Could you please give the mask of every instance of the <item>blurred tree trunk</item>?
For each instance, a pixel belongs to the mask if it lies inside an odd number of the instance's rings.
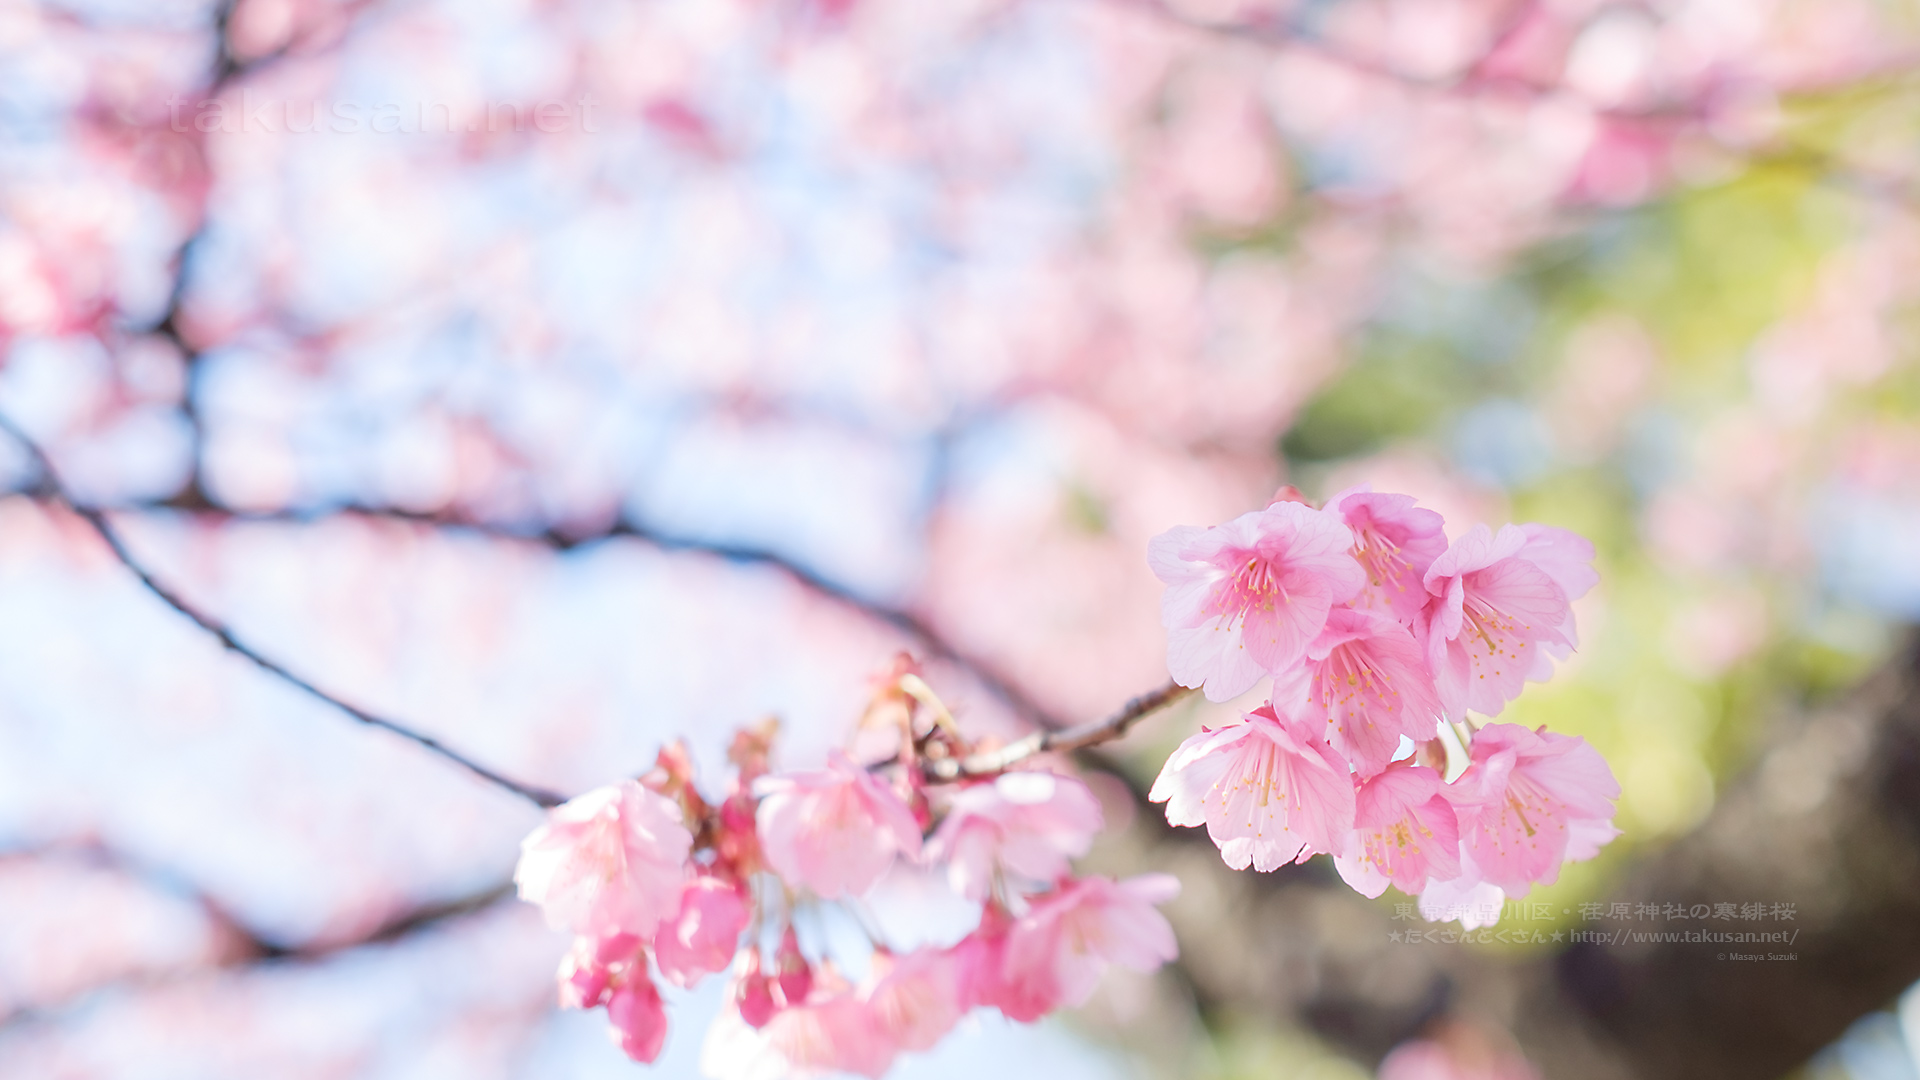
[[[1491,949],[1393,942],[1390,934],[1409,925],[1339,884],[1324,860],[1271,875],[1229,872],[1199,830],[1170,830],[1153,806],[1140,814],[1144,858],[1178,872],[1188,890],[1170,911],[1182,938],[1182,970],[1203,1011],[1254,1010],[1245,1020],[1297,1022],[1369,1063],[1445,1016],[1504,1026],[1548,1080],[1768,1080],[1791,1071],[1866,1013],[1885,1006],[1920,976],[1920,651],[1911,646],[1844,699],[1783,726],[1753,770],[1725,790],[1702,827],[1631,868],[1613,900],[1666,904],[1792,903],[1792,921],[1662,920],[1595,921],[1586,926],[1628,930],[1798,931],[1793,944],[1738,945],[1691,942],[1577,944],[1504,956]],[[1793,954],[1796,959],[1746,962],[1719,959],[1726,953]]]

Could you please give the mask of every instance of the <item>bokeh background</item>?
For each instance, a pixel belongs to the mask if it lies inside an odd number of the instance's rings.
[[[572,793],[645,768],[663,739],[687,737],[713,780],[732,729],[777,714],[791,766],[844,739],[877,670],[908,648],[975,731],[1094,719],[1166,679],[1147,537],[1255,508],[1282,482],[1321,497],[1357,481],[1419,495],[1451,524],[1536,520],[1579,530],[1598,544],[1603,583],[1579,605],[1583,650],[1508,715],[1591,739],[1621,778],[1620,841],[1546,891],[1542,929],[1578,929],[1577,903],[1614,899],[1680,842],[1735,819],[1742,853],[1779,866],[1778,889],[1706,900],[1798,902],[1807,933],[1825,917],[1882,935],[1835,1015],[1786,998],[1747,1017],[1803,1019],[1812,1077],[1905,1080],[1919,1075],[1893,995],[1920,974],[1912,933],[1794,881],[1824,840],[1752,825],[1731,792],[1750,782],[1779,820],[1818,821],[1903,695],[1849,701],[1904,663],[1904,622],[1920,613],[1920,94],[1920,9],[1885,0],[363,0],[0,0],[0,411],[41,443],[78,499],[108,509],[140,561],[247,642],[345,700],[417,726],[508,775]],[[271,678],[148,594],[82,521],[32,490],[31,460],[1,445],[0,740],[0,1075],[24,1077],[611,1077],[636,1075],[590,1016],[554,1011],[551,971],[565,944],[503,889],[532,808]],[[1115,977],[1087,1011],[1030,1029],[979,1018],[900,1077],[1365,1077],[1400,1039],[1468,1028],[1539,1054],[1505,971],[1567,970],[1560,945],[1385,947],[1396,898],[1367,903],[1312,866],[1248,883],[1134,809],[1164,752],[1211,715],[1193,705],[1152,721],[1091,769],[1116,827],[1095,865],[1180,872],[1183,965],[1158,979]],[[692,1076],[715,985],[678,1000],[662,1076]],[[907,936],[930,894],[904,873],[878,904]],[[1782,1075],[1806,1055],[1774,1048],[1727,1075]],[[1672,1003],[1681,1028],[1730,1023],[1699,1000]],[[1820,734],[1827,709],[1857,717],[1850,736]]]

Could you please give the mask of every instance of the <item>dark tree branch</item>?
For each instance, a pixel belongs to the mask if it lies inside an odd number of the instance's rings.
[[[104,510],[80,503],[62,483],[45,452],[9,417],[0,413],[0,428],[19,442],[27,454],[37,475],[32,494],[63,506],[87,522],[120,561],[149,592],[220,641],[229,650],[249,660],[265,672],[344,713],[360,723],[392,733],[462,767],[483,780],[543,807],[558,806],[566,798],[552,791],[513,780],[448,747],[437,739],[396,721],[366,711],[327,692],[239,640],[227,626],[204,613],[171,588],[159,581],[131,551]]]
[[[928,779],[940,781],[995,775],[1033,755],[1049,752],[1069,752],[1094,747],[1120,738],[1138,722],[1153,713],[1187,698],[1195,690],[1170,682],[1164,686],[1132,699],[1112,717],[1068,728],[1042,729],[997,749],[978,753],[959,759],[935,759],[922,763]]]
[[[95,842],[55,843],[0,853],[0,861],[28,859],[62,859],[105,869],[149,884],[157,890],[186,899],[200,908],[223,941],[212,967],[230,971],[275,966],[312,964],[369,945],[395,942],[494,907],[515,894],[512,881],[498,882],[462,896],[424,903],[392,913],[351,936],[301,945],[278,944],[247,925],[220,901],[174,873]],[[157,985],[207,969],[198,967],[187,971],[135,974],[87,987],[76,996],[81,998],[104,989]],[[44,1002],[0,1014],[0,1031],[46,1019],[50,1010],[63,1008],[67,1002]]]
[[[438,529],[461,531],[500,539],[539,544],[561,553],[609,539],[631,538],[663,551],[703,553],[730,562],[773,569],[806,590],[899,630],[919,644],[925,657],[953,665],[980,685],[1023,721],[1049,731],[1069,726],[987,662],[964,652],[922,616],[907,608],[876,601],[779,552],[759,547],[713,541],[671,533],[626,519],[606,529],[587,534],[570,533],[553,527],[529,529],[476,519],[450,511],[425,513],[369,504],[337,504],[321,510],[237,511],[200,501],[175,498],[153,502],[127,504],[124,509],[145,511],[159,509],[178,510],[205,519],[224,521],[306,524],[334,516],[397,521]]]

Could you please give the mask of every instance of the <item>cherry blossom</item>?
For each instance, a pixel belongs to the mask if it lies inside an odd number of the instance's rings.
[[[899,1048],[891,1041],[867,1003],[843,980],[829,973],[817,982],[809,999],[778,1012],[763,1029],[768,1045],[796,1071],[842,1071],[877,1078],[890,1068]]]
[[[1462,873],[1460,877],[1445,881],[1431,880],[1419,896],[1418,909],[1425,920],[1432,922],[1448,922],[1457,920],[1464,929],[1472,930],[1498,925],[1508,895],[1497,886],[1481,879],[1469,856],[1463,852],[1461,856]]]
[[[578,937],[559,971],[559,1001],[563,1008],[585,1009],[605,1004],[616,980],[638,963],[644,970],[643,942],[631,934],[617,934],[604,938]]]
[[[1355,839],[1348,847],[1348,854],[1333,860],[1342,878],[1359,893],[1377,898],[1390,883],[1411,895],[1421,894],[1429,879],[1446,880],[1460,875],[1458,832],[1454,809],[1442,792],[1445,785],[1439,772],[1404,760],[1395,763],[1359,786],[1356,796]]]
[[[643,971],[639,971],[612,991],[606,1003],[608,1017],[612,1025],[610,1034],[628,1057],[641,1063],[651,1063],[658,1057],[663,1046],[667,1030],[667,1020],[663,1003],[656,987]]]
[[[864,992],[872,1022],[885,1040],[904,1051],[927,1051],[939,1042],[968,1010],[961,993],[959,963],[950,950],[923,948],[898,956],[882,950],[872,958],[871,984]]]
[[[1162,619],[1169,632],[1169,668],[1180,685],[1203,688],[1209,700],[1226,701],[1295,663],[1325,624],[1332,606],[1352,600],[1366,582],[1366,574],[1350,554],[1353,533],[1336,517],[1295,502],[1281,501],[1213,528],[1178,526],[1152,539],[1148,548],[1149,565],[1168,588],[1162,600]]]
[[[1005,942],[1002,1011],[1015,1020],[1032,1020],[1052,1008],[1083,1004],[1091,995],[1107,967],[1114,964],[1148,973],[1178,954],[1171,926],[1155,907],[1178,896],[1180,882],[1166,874],[1146,874],[1117,883],[1105,877],[1090,877],[1062,884],[1058,890],[1040,898],[1010,929]]]
[[[983,908],[978,927],[948,951],[954,966],[958,999],[964,1007],[994,1007],[1011,1017],[1021,1014],[1037,1016],[1052,1010],[1058,1003],[1044,997],[1044,988],[1017,988],[1009,985],[1006,976],[1006,943],[1014,922],[1012,916],[996,902],[990,901]]]
[[[1443,705],[1449,718],[1462,719],[1467,708],[1492,717],[1519,693],[1526,679],[1550,676],[1552,666],[1540,652],[1543,644],[1564,652],[1575,644],[1568,594],[1555,578],[1577,583],[1583,578],[1565,540],[1556,535],[1536,539],[1518,526],[1504,526],[1496,536],[1484,525],[1475,525],[1434,561],[1424,580],[1433,598],[1425,614],[1428,649]],[[1551,574],[1522,551],[1529,548],[1556,569]]]
[[[773,981],[762,971],[759,949],[746,949],[743,954],[744,962],[730,988],[729,1001],[747,1025],[755,1029],[762,1028],[780,1007],[773,994]]]
[[[1307,650],[1305,665],[1296,672],[1289,687],[1276,686],[1276,698],[1299,693],[1295,688],[1304,683],[1305,715],[1325,718],[1327,741],[1364,775],[1377,774],[1399,751],[1403,736],[1419,742],[1435,737],[1441,710],[1438,692],[1423,650],[1406,627],[1384,615],[1341,607],[1332,612],[1325,628]]]
[[[1471,748],[1472,764],[1449,789],[1457,812],[1463,853],[1479,880],[1497,886],[1510,897],[1524,896],[1534,883],[1553,884],[1570,849],[1580,857],[1591,857],[1613,834],[1611,820],[1620,789],[1604,759],[1584,739],[1510,724],[1493,724],[1474,732]]]
[[[662,976],[675,986],[689,987],[706,975],[726,970],[734,958],[742,932],[746,929],[751,912],[739,886],[703,875],[685,883],[678,913],[662,923],[654,938],[654,959]]]
[[[1539,1074],[1518,1054],[1481,1036],[1455,1028],[1440,1031],[1440,1038],[1412,1040],[1397,1047],[1382,1061],[1377,1074],[1377,1080],[1539,1080]]]
[[[946,815],[922,854],[928,863],[945,864],[953,891],[975,900],[986,899],[992,888],[996,868],[1035,882],[1048,883],[1066,874],[1070,859],[1085,855],[1103,822],[1099,803],[1085,785],[1076,779],[1044,771],[1005,772],[991,781],[967,786],[953,795]]]
[[[764,856],[771,867],[790,882],[808,887],[823,898],[864,893],[891,865],[897,854],[919,855],[922,832],[906,804],[883,779],[853,764],[843,753],[835,751],[826,769],[765,777],[756,782],[755,791],[761,799],[757,813],[757,829]]]
[[[675,802],[630,780],[591,791],[549,811],[548,820],[525,839],[515,877],[521,899],[542,907],[550,926],[602,938],[621,933],[645,937],[678,908],[685,863],[693,842]]]
[[[1355,608],[1388,614],[1402,623],[1411,624],[1428,600],[1423,578],[1434,560],[1447,548],[1441,515],[1417,506],[1412,496],[1376,493],[1362,487],[1339,493],[1327,501],[1327,510],[1338,514],[1353,532],[1353,556],[1366,572],[1366,583],[1351,603]]]
[[[1271,703],[1244,716],[1241,721],[1188,737],[1168,760],[1148,795],[1151,801],[1166,802],[1168,823],[1180,826],[1205,825],[1228,866],[1270,871],[1290,861],[1303,861],[1318,851],[1343,855],[1353,826],[1355,801],[1348,765],[1330,748],[1311,723],[1297,715],[1277,713]]]

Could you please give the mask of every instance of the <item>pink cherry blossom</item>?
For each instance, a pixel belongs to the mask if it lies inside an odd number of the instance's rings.
[[[1156,576],[1169,587],[1163,598],[1162,619],[1169,632],[1169,669],[1181,686],[1202,687],[1209,700],[1226,701],[1248,690],[1264,676],[1279,673],[1298,660],[1325,623],[1332,606],[1350,601],[1366,582],[1365,572],[1349,553],[1353,534],[1337,517],[1294,502],[1279,502],[1212,528],[1179,526],[1151,540],[1148,559]]]
[[[689,988],[707,974],[724,971],[735,957],[740,936],[749,922],[748,903],[737,885],[703,875],[685,883],[678,913],[662,923],[654,938],[654,958],[661,975],[674,985]]]
[[[746,1024],[755,1029],[763,1027],[779,1008],[773,993],[773,980],[762,971],[760,953],[756,947],[743,951],[744,963],[738,971],[729,993],[728,998]]]
[[[1021,1001],[1026,996],[1007,984],[1005,973],[1006,942],[1015,920],[996,902],[989,901],[983,908],[977,928],[947,951],[954,965],[958,1000],[961,1008],[988,1007],[997,1008],[1010,1017],[1023,1009],[1017,1002],[1010,1008],[1007,1003]],[[1043,1015],[1056,1007],[1052,1001],[1036,1001],[1031,1003],[1033,1016]]]
[[[521,899],[541,906],[550,926],[597,938],[622,933],[645,937],[678,908],[685,864],[692,842],[675,802],[630,780],[591,791],[550,811],[546,822],[525,839],[515,877]]]
[[[1593,544],[1585,538],[1569,530],[1533,523],[1518,526],[1527,539],[1518,554],[1538,567],[1552,578],[1571,601],[1586,595],[1599,580],[1599,573],[1591,566],[1596,553]]]
[[[1419,897],[1418,908],[1423,918],[1431,922],[1446,922],[1458,920],[1462,927],[1469,930],[1493,926],[1499,922],[1507,895],[1499,887],[1481,879],[1478,869],[1472,865],[1470,856],[1461,852],[1462,876],[1444,881],[1431,879]]]
[[[819,980],[810,999],[780,1011],[762,1028],[769,1047],[799,1073],[813,1070],[850,1072],[877,1079],[890,1068],[899,1048],[892,1042],[866,1001],[838,977]]]
[[[1385,767],[1399,749],[1402,735],[1418,742],[1435,737],[1442,708],[1425,652],[1407,628],[1385,615],[1339,607],[1330,613],[1326,627],[1308,648],[1305,665],[1276,683],[1276,700],[1285,700],[1305,691],[1304,715],[1325,719],[1325,738],[1365,777]]]
[[[1375,493],[1362,486],[1341,493],[1329,500],[1326,509],[1339,515],[1353,533],[1352,555],[1365,571],[1366,583],[1351,603],[1353,607],[1389,615],[1398,621],[1410,625],[1428,601],[1423,578],[1431,564],[1447,547],[1440,514],[1416,506],[1413,496]]]
[[[1377,1080],[1538,1080],[1538,1073],[1523,1059],[1514,1053],[1492,1045],[1485,1038],[1462,1038],[1458,1032],[1446,1032],[1452,1037],[1441,1040],[1414,1040],[1400,1045],[1382,1061],[1377,1074]]]
[[[1433,562],[1424,581],[1433,598],[1426,612],[1427,643],[1443,706],[1451,719],[1462,719],[1467,708],[1492,717],[1519,693],[1526,679],[1549,676],[1552,668],[1540,651],[1543,643],[1562,655],[1576,643],[1568,594],[1556,579],[1557,575],[1577,584],[1580,579],[1564,538],[1552,537],[1536,544],[1522,528],[1509,525],[1492,535],[1485,525],[1476,525]],[[1552,574],[1521,553],[1529,546],[1556,568]]]
[[[1270,871],[1290,861],[1303,861],[1316,852],[1343,854],[1354,823],[1355,793],[1348,766],[1319,736],[1310,723],[1296,715],[1278,715],[1270,704],[1245,715],[1241,721],[1189,737],[1170,757],[1148,795],[1151,801],[1167,803],[1167,820],[1175,826],[1205,825],[1228,866]]]
[[[1006,989],[1000,1008],[1012,1019],[1029,1022],[1055,1007],[1080,1005],[1090,997],[1107,967],[1114,964],[1149,973],[1178,955],[1172,928],[1154,906],[1171,900],[1179,893],[1179,881],[1166,874],[1147,874],[1118,883],[1100,876],[1067,882],[1056,891],[1037,899],[1032,908],[1012,926],[1007,936],[1002,977]]]
[[[827,898],[864,893],[889,868],[897,854],[919,855],[922,833],[909,808],[886,781],[852,763],[843,753],[835,751],[826,769],[760,778],[754,787],[761,800],[757,813],[757,829],[764,858],[782,877]]]
[[[667,1030],[667,1020],[663,1004],[657,989],[642,969],[613,990],[607,1001],[607,1014],[612,1026],[610,1033],[616,1043],[629,1058],[642,1063],[651,1063],[658,1057],[663,1046]]]
[[[1623,833],[1610,820],[1576,819],[1569,822],[1567,849],[1562,862],[1581,862],[1594,858],[1605,845]]]
[[[1459,841],[1454,808],[1443,795],[1444,781],[1436,770],[1402,761],[1393,764],[1360,786],[1356,795],[1355,836],[1346,856],[1335,858],[1335,865],[1345,882],[1368,897],[1378,897],[1390,882],[1412,896],[1423,892],[1430,878],[1444,880],[1460,876]]]
[[[1043,771],[1007,772],[988,782],[971,785],[953,794],[948,812],[923,852],[928,863],[945,862],[952,889],[975,901],[985,899],[991,891],[996,867],[1032,881],[1049,883],[1068,872],[1070,859],[1085,855],[1103,823],[1099,802],[1078,779]]]
[[[1534,883],[1552,884],[1569,852],[1588,858],[1613,834],[1611,820],[1620,789],[1604,759],[1584,739],[1508,724],[1494,724],[1476,731],[1471,742],[1471,764],[1448,790],[1458,815],[1463,855],[1480,880],[1495,885],[1511,897],[1524,896]]]
[[[799,948],[797,934],[790,923],[785,930],[776,957],[777,969],[771,980],[771,988],[775,994],[777,1003],[783,1006],[798,1005],[811,997],[815,979],[814,969]]]
[[[937,1044],[967,1011],[961,1000],[959,964],[949,950],[925,948],[897,956],[881,951],[874,954],[870,987],[864,992],[872,1021],[885,1039],[903,1051],[927,1051]]]
[[[558,976],[560,1005],[564,1008],[584,1009],[604,1004],[618,979],[637,963],[644,972],[643,942],[632,934],[618,934],[605,938],[577,937],[568,955],[563,960]]]

